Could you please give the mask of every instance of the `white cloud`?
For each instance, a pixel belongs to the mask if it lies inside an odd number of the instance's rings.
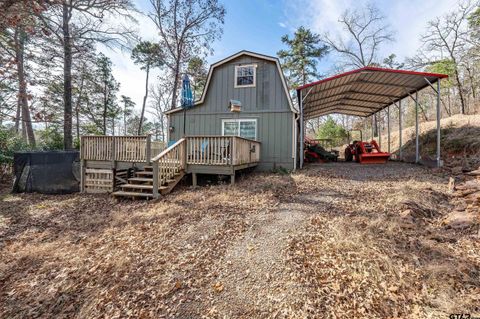
[[[374,1],[386,16],[396,34],[396,42],[383,49],[384,56],[394,52],[400,59],[413,55],[420,46],[419,36],[425,31],[426,22],[457,7],[457,0],[427,0],[421,1],[413,0],[389,1]],[[279,28],[286,28],[292,31],[302,25],[310,28],[314,31],[321,34],[328,32],[333,35],[342,35],[345,31],[338,25],[338,19],[345,9],[359,8],[371,2],[370,0],[300,0],[294,1],[284,0],[283,3],[285,19],[278,23]],[[103,49],[104,53],[111,58],[114,65],[113,70],[114,76],[121,84],[120,95],[130,96],[137,104],[137,109],[140,110],[144,93],[145,72],[131,61],[129,52],[115,52]],[[157,29],[152,21],[147,16],[137,15],[139,35],[144,39],[155,41],[158,37]],[[232,53],[221,44],[215,46],[215,58],[209,56],[208,63]],[[321,71],[325,73],[332,69],[335,62],[332,56],[324,61]],[[153,83],[157,72],[151,78]],[[139,5],[146,2],[138,1]],[[147,10],[146,6],[142,8],[143,10]]]
[[[458,0],[428,0],[420,1],[414,0],[392,1],[373,1],[386,17],[387,21],[391,26],[395,34],[396,42],[383,49],[383,55],[387,55],[393,53],[397,55],[400,61],[406,57],[413,55],[420,46],[420,35],[424,33],[427,22],[437,16],[443,15],[455,8],[458,4]],[[285,0],[285,15],[289,17],[288,24],[298,26],[303,25],[309,27],[314,31],[321,34],[328,33],[333,36],[340,36],[345,35],[345,30],[343,30],[338,22],[338,18],[345,10],[359,8],[363,7],[373,2],[369,0],[307,0],[291,1]]]

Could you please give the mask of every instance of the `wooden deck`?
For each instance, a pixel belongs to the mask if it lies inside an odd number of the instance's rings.
[[[157,198],[161,194],[169,193],[185,174],[192,174],[192,181],[196,186],[197,174],[207,174],[230,175],[232,184],[235,182],[235,171],[255,166],[260,162],[260,143],[256,141],[234,136],[188,136],[181,139],[167,149],[163,149],[159,143],[151,141],[150,136],[82,136],[81,141],[81,190],[85,192],[112,192],[116,196]],[[118,188],[122,189],[115,192]]]

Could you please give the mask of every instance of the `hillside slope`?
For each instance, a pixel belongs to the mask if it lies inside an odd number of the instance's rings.
[[[441,120],[441,156],[447,169],[460,166],[465,170],[472,170],[478,168],[480,164],[480,115],[457,115]],[[436,158],[436,121],[428,121],[420,124],[419,128],[420,136],[419,142],[421,159]],[[415,157],[415,126],[403,128],[402,136],[403,144],[403,153],[405,161],[414,161]],[[398,156],[399,138],[399,134],[398,130],[391,130],[391,151]],[[382,142],[382,149],[387,151],[387,135],[384,133],[381,138]]]

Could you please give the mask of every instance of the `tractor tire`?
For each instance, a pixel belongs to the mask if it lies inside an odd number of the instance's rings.
[[[360,157],[362,153],[362,150],[360,146],[358,145],[356,145],[356,150],[355,161],[358,163],[360,163]]]
[[[345,161],[347,162],[351,162],[353,159],[353,155],[350,148],[346,148],[345,151],[344,155],[345,157]]]

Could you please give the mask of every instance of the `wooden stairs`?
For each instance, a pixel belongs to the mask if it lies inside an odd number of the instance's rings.
[[[139,171],[135,172],[135,177],[129,178],[127,183],[119,186],[122,189],[111,194],[116,197],[130,198],[134,199],[137,198],[152,199],[154,198],[153,189],[153,166],[145,166],[143,171]],[[173,177],[168,179],[159,179],[164,181],[160,186],[159,182],[158,190],[159,194],[164,195],[170,193],[173,189],[183,177],[185,173],[183,169],[175,173]]]

